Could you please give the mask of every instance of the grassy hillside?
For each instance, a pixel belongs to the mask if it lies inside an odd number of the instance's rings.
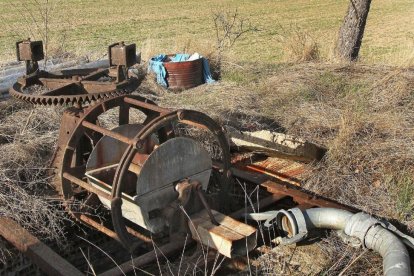
[[[296,44],[297,38],[306,35],[307,39],[317,43],[321,58],[329,60],[335,40],[337,31],[346,12],[348,1],[326,0],[278,0],[225,0],[193,1],[171,0],[112,1],[50,0],[48,5],[44,0],[26,0],[20,1],[0,0],[1,15],[0,48],[0,61],[4,61],[14,59],[14,44],[17,40],[28,37],[39,39],[45,36],[45,17],[47,17],[49,48],[51,54],[62,51],[95,56],[105,53],[105,45],[121,40],[135,42],[142,47],[144,56],[159,52],[170,52],[182,49],[196,50],[205,52],[213,47],[216,42],[212,13],[220,11],[233,11],[237,9],[241,17],[248,20],[260,30],[242,37],[232,50],[231,57],[241,61],[274,63],[289,60],[286,51]],[[379,0],[372,3],[362,49],[361,58],[364,62],[402,65],[413,64],[414,26],[414,2],[410,0]]]

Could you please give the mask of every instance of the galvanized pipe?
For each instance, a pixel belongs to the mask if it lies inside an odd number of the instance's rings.
[[[376,225],[369,230],[366,235],[365,239],[365,243],[366,247],[375,251],[379,253],[383,258],[383,265],[384,275],[411,275],[410,262],[410,258],[405,246],[402,241],[389,231],[385,229],[380,225]]]
[[[349,218],[354,214],[348,211],[340,209],[328,208],[310,208],[312,209],[307,209],[303,211],[305,218],[306,223],[308,228],[318,228],[338,230],[344,229],[346,224]]]
[[[379,253],[383,258],[383,267],[384,275],[389,276],[394,275],[411,276],[410,261],[408,252],[402,241],[392,232],[382,226],[380,221],[365,213],[360,213],[354,214],[348,211],[334,208],[313,208],[301,211],[306,225],[299,225],[299,229],[298,233],[294,233],[294,235],[305,232],[310,229],[321,228],[339,230],[343,230],[346,235],[356,238],[360,241],[363,247],[367,248]],[[295,215],[295,224],[299,221]]]

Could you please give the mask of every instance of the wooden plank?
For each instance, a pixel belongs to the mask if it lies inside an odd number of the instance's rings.
[[[15,246],[18,250],[22,252],[31,259],[33,263],[37,265],[40,269],[48,275],[84,275],[75,267],[31,234],[12,219],[4,217],[0,217],[0,235],[4,237],[8,241]]]
[[[192,216],[188,224],[191,232],[194,239],[200,242],[204,245],[217,250],[221,254],[230,258],[237,254],[244,254],[244,252],[254,249],[256,245],[256,228],[238,221],[228,216],[226,216],[214,210],[212,212],[215,218],[220,224],[218,226],[212,223],[206,210],[204,210]]]

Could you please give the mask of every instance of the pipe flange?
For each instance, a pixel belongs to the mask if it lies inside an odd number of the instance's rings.
[[[282,230],[282,232],[291,234],[291,237],[288,236],[276,238],[276,242],[281,245],[287,245],[297,243],[307,238],[308,234],[308,229],[306,223],[305,217],[302,211],[298,208],[293,208],[286,211],[281,209],[276,221],[278,228]],[[290,227],[287,227],[286,221],[282,221],[285,218],[289,219]]]

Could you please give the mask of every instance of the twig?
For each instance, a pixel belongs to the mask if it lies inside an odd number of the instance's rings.
[[[369,250],[364,250],[364,251],[351,261],[338,275],[339,276],[345,275],[344,274],[346,271],[347,270],[359,259]]]

